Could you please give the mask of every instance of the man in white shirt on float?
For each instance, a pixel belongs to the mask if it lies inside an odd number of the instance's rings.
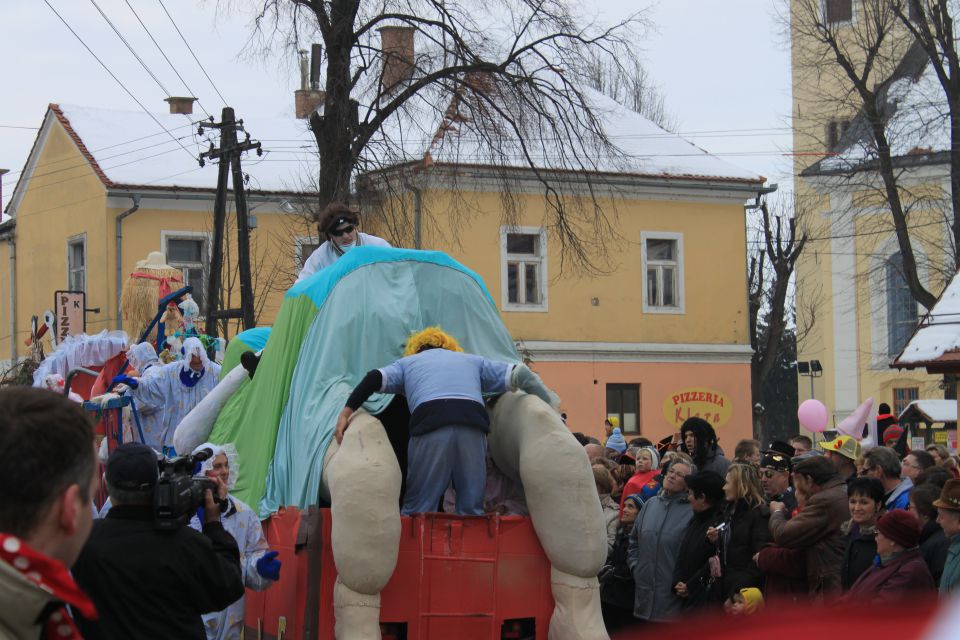
[[[332,202],[320,213],[318,226],[320,233],[327,238],[307,259],[297,279],[296,284],[335,262],[348,251],[358,246],[391,247],[388,242],[378,237],[358,231],[359,216],[357,212],[342,202]]]

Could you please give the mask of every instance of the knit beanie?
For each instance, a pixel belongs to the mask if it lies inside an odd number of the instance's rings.
[[[645,502],[641,494],[637,493],[627,495],[624,501],[624,505],[628,501],[633,502],[638,511],[641,510]]]
[[[754,587],[741,589],[740,593],[744,600],[745,606],[745,613],[750,614],[756,613],[762,610],[764,606],[764,599],[761,591]]]
[[[654,446],[648,446],[643,448],[650,452],[652,456],[652,469],[655,469],[659,467],[660,458],[659,454]]]
[[[884,430],[882,438],[885,445],[893,441],[899,440],[899,439],[903,433],[904,429],[898,425],[891,425]]]
[[[919,544],[921,529],[919,521],[912,513],[898,508],[881,516],[877,523],[877,529],[887,538],[893,542],[907,549],[915,547]]]
[[[607,440],[605,446],[622,454],[627,448],[627,444],[621,433],[620,428],[614,428],[612,434]]]

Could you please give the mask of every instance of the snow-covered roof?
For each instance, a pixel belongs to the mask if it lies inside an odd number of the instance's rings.
[[[215,190],[218,169],[214,162],[200,168],[196,158],[216,140],[216,130],[197,135],[200,116],[93,108],[67,104],[50,104],[45,126],[57,121],[64,127],[107,188]],[[588,150],[578,156],[546,136],[531,145],[530,158],[538,168],[572,171],[593,171],[668,178],[711,180],[755,185],[764,183],[764,177],[727,163],[595,91],[583,91],[615,148]],[[417,96],[387,121],[372,139],[357,165],[360,172],[411,163],[529,167],[517,142],[507,141],[491,150],[490,138],[478,134],[461,118],[449,118],[450,109],[438,109],[431,96]],[[247,187],[251,192],[298,193],[313,182],[319,165],[314,138],[305,119],[244,117],[244,126],[254,140],[262,142],[263,157],[248,152],[242,167],[250,177]],[[43,174],[28,162],[17,183],[14,199],[33,175]],[[587,158],[582,164],[569,162],[570,158]],[[41,152],[35,145],[31,155]]]
[[[892,366],[919,365],[936,361],[946,354],[960,349],[960,271],[951,280],[932,309],[924,318],[900,355]]]
[[[198,115],[184,115],[122,111],[64,104],[51,106],[51,111],[75,140],[108,186],[131,186],[157,188],[215,189],[218,167],[209,161],[202,169],[196,160],[199,153],[209,148],[212,131],[202,137],[197,134]],[[309,168],[312,137],[305,121],[292,118],[244,118],[244,126],[253,138],[262,142],[265,153],[259,158],[252,151],[245,159],[242,169],[252,177],[247,187],[253,191],[300,192],[298,179],[300,168]]]
[[[878,93],[886,118],[885,129],[887,139],[891,147],[891,156],[905,162],[933,163],[943,161],[940,155],[951,148],[949,113],[943,90],[934,69],[919,44],[914,44],[907,52],[895,72]],[[874,167],[877,161],[877,150],[870,124],[865,113],[861,112],[851,123],[848,131],[840,142],[840,150],[837,154],[823,159],[804,171],[804,175],[827,173],[843,173]]]
[[[957,400],[935,399],[926,399],[911,402],[903,411],[898,418],[902,420],[904,416],[917,413],[931,423],[957,422]]]

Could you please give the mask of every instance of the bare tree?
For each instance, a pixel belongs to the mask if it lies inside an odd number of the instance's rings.
[[[624,63],[601,56],[592,56],[588,65],[582,72],[588,85],[645,117],[667,131],[677,131],[677,122],[667,109],[665,95],[653,82],[643,64],[636,57]]]
[[[777,364],[785,347],[784,341],[791,318],[788,312],[788,301],[795,265],[807,242],[806,233],[797,233],[797,220],[794,216],[780,215],[771,216],[767,200],[758,200],[756,207],[760,213],[760,229],[758,248],[750,258],[748,277],[749,289],[749,313],[751,345],[753,352],[751,367],[751,391],[754,405],[766,405],[768,400],[763,397],[765,382]],[[755,435],[759,435],[762,412],[756,412]],[[790,339],[796,339],[795,333],[791,332]],[[810,316],[809,323],[816,316]]]
[[[533,173],[545,195],[548,210],[546,224],[561,247],[561,257],[589,270],[604,248],[595,241],[618,237],[597,202],[597,189],[604,185],[600,172],[622,157],[607,135],[591,89],[584,83],[583,72],[595,60],[636,58],[632,46],[636,17],[606,28],[579,20],[567,0],[491,0],[484,3],[434,0],[251,0],[257,9],[250,50],[294,52],[315,39],[323,43],[322,105],[308,120],[317,144],[320,166],[315,189],[319,208],[334,200],[348,201],[358,194],[356,179],[390,167],[423,165],[436,157],[456,158],[456,164],[499,168],[504,194],[515,193],[517,168]],[[575,174],[588,201],[570,199],[564,187]],[[504,198],[504,219],[517,216],[518,199]],[[416,52],[402,43],[416,41]]]

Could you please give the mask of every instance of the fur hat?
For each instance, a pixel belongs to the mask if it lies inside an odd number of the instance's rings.
[[[893,542],[907,549],[915,547],[919,544],[921,529],[920,521],[911,512],[899,509],[888,512],[879,518],[876,529]]]

